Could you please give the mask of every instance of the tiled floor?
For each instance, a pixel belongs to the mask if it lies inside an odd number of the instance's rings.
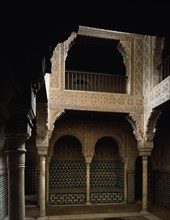
[[[170,220],[170,210],[157,205],[151,204],[149,206],[149,212],[152,214],[144,213],[140,212],[141,208],[141,204],[123,204],[119,205],[113,204],[115,205],[100,205],[84,206],[86,205],[78,206],[67,206],[47,207],[46,212],[49,220],[61,220],[59,219],[67,220],[65,219],[72,220],[86,220],[84,219],[93,220],[113,220],[120,220],[124,219],[129,220],[143,220],[147,219],[154,220]],[[27,206],[26,209],[26,216],[35,218],[39,216],[39,210],[37,207],[33,206]]]

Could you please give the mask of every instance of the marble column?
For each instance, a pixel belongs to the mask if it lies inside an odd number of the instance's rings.
[[[8,177],[8,212],[9,220],[24,220],[25,218],[25,179],[24,175],[25,169],[25,151],[26,153],[25,146],[25,138],[23,137],[13,137],[11,138],[7,138],[7,157]]]
[[[90,162],[86,162],[86,205],[90,205],[91,204],[90,199]]]
[[[45,155],[39,155],[40,167],[39,182],[40,186],[39,184],[39,199],[40,213],[40,217],[45,217],[46,215],[46,208],[45,204],[46,198],[45,200],[46,193],[45,195],[46,190],[44,189],[46,189],[45,184]]]
[[[143,211],[147,211],[148,209],[148,156],[142,156],[142,160],[143,172],[143,182],[142,197],[142,209]]]

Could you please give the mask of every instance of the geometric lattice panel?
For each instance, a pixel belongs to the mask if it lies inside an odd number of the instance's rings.
[[[86,185],[86,168],[85,161],[83,160],[53,160],[50,162],[49,177],[49,187],[54,189],[55,188],[61,188],[80,187],[85,187]]]
[[[108,203],[123,203],[123,193],[121,192],[113,192],[109,193],[91,193],[91,203],[95,204]]]
[[[66,205],[81,204],[85,204],[85,194],[80,193],[74,194],[72,193],[66,194],[50,193],[49,202],[50,200],[50,205]]]
[[[113,160],[93,160],[91,164],[90,171],[90,183],[92,187],[113,187],[111,186],[122,188],[124,187],[124,169],[123,164],[121,161]]]
[[[8,196],[7,193],[8,195],[7,188],[8,184],[7,183],[7,174],[0,174],[0,219],[4,219],[3,218],[7,213],[7,200]]]

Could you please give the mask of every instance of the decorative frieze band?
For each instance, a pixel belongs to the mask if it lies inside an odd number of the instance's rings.
[[[54,109],[73,109],[98,111],[121,112],[135,112],[142,113],[143,111],[143,97],[141,96],[136,96],[120,94],[96,93],[95,92],[91,93],[84,91],[59,91],[55,89],[51,89],[50,92],[49,108]]]

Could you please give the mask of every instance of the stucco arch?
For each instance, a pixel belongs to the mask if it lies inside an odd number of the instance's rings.
[[[94,138],[93,152],[95,152],[95,149],[96,145],[100,139],[101,140],[103,138],[109,138],[113,139],[113,142],[114,140],[117,144],[119,150],[119,154],[122,161],[124,161],[124,157],[125,158],[122,152],[123,152],[123,148],[122,150],[123,145],[122,141],[119,139],[120,138],[114,135],[110,135],[106,134],[108,135],[97,136],[95,140]]]
[[[75,138],[79,141],[82,148],[81,150],[83,151],[83,144],[82,137],[80,136],[75,132],[68,132],[66,133],[55,135],[54,139],[53,137],[52,139],[49,146],[48,154],[48,158],[51,158],[54,152],[54,148],[57,141],[66,136],[71,136]]]

